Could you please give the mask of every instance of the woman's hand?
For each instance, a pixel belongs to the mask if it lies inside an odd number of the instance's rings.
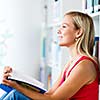
[[[12,81],[7,79],[10,75],[11,77],[12,68],[8,66],[7,65],[4,69],[3,74],[2,84],[4,84],[8,86],[10,86],[14,88],[17,88],[18,84],[14,81]]]
[[[3,78],[7,79],[8,77],[8,75],[9,77],[12,71],[12,68],[8,66],[7,65],[4,69],[3,74]]]

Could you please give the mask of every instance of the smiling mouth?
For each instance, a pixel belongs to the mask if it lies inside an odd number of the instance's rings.
[[[62,35],[58,35],[58,38],[61,39],[64,37]]]

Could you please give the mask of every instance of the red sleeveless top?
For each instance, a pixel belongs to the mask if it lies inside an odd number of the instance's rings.
[[[95,80],[90,84],[84,86],[75,94],[70,98],[68,99],[71,100],[98,100],[98,97],[99,93],[98,95],[99,91],[98,77],[98,75],[97,73],[97,76]],[[86,59],[92,61],[94,64],[97,71],[98,74],[98,71],[98,64],[92,59],[86,56],[82,56],[74,65],[70,70],[68,73],[67,78],[70,74],[70,73],[77,64],[81,61]],[[65,80],[67,69],[65,69],[61,82],[59,85],[60,86]]]

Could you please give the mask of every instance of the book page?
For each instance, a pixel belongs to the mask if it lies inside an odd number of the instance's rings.
[[[24,82],[32,85],[38,87],[43,88],[44,84],[30,76],[29,76],[22,72],[14,69],[13,70],[10,77],[7,78],[9,79],[16,80]]]

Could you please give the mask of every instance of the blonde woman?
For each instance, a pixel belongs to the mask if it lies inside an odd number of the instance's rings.
[[[8,73],[4,73],[2,83],[4,84],[12,87],[16,89],[12,91],[2,100],[31,100],[29,99],[38,100],[98,100],[98,64],[96,60],[93,56],[94,36],[94,27],[92,18],[88,15],[84,13],[76,11],[72,11],[67,13],[64,16],[61,26],[58,31],[59,45],[67,47],[71,56],[71,58],[67,63],[61,74],[56,82],[51,89],[46,92],[47,93],[42,94],[32,91],[21,86],[15,82],[8,80],[7,79],[7,78],[13,69],[10,67],[5,67],[4,72],[6,71]]]

